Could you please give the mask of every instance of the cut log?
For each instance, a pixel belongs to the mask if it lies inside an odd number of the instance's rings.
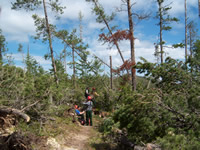
[[[30,117],[28,115],[17,109],[10,108],[0,107],[0,114],[13,114],[24,119],[27,123],[28,122],[30,121]]]

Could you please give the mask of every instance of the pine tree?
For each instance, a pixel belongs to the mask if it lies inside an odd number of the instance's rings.
[[[158,45],[160,46],[160,55],[161,63],[162,65],[163,61],[164,48],[163,48],[165,43],[163,39],[163,31],[168,31],[172,29],[168,24],[172,22],[176,22],[179,21],[177,18],[173,17],[173,18],[169,16],[168,11],[172,8],[168,6],[170,5],[163,6],[164,0],[157,0],[158,6],[158,11],[156,17],[157,18],[159,19],[159,23],[157,25],[159,26],[160,30],[159,36],[160,38]]]
[[[84,45],[84,44],[81,39],[77,37],[76,32],[76,30],[74,30],[69,34],[67,30],[61,30],[57,32],[56,31],[55,36],[62,40],[62,43],[66,44],[72,51],[72,61],[74,61],[70,64],[72,64],[73,72],[73,79],[74,87],[76,87],[76,73],[77,73],[76,69],[76,65],[77,63],[75,61],[76,58],[75,53],[83,60],[86,62],[88,61],[83,59],[86,59],[82,56],[87,55],[88,55],[88,52],[86,51],[87,45]]]
[[[0,65],[4,64],[3,63],[3,52],[4,54],[7,50],[6,45],[6,41],[5,37],[2,33],[2,31],[0,28]]]
[[[55,27],[53,29],[53,26],[49,24],[47,9],[46,5],[49,4],[50,7],[52,11],[54,11],[57,13],[63,13],[63,11],[64,7],[58,5],[58,0],[49,0],[49,1],[47,4],[45,0],[34,0],[36,1],[28,0],[18,0],[13,3],[12,4],[12,9],[21,9],[23,8],[28,11],[32,11],[38,8],[42,5],[43,7],[45,18],[40,18],[37,14],[33,15],[33,18],[35,22],[35,26],[37,27],[36,32],[37,30],[37,37],[35,38],[40,38],[40,36],[43,36],[43,41],[48,41],[51,55],[52,66],[53,68],[55,80],[58,85],[58,80],[56,71],[56,67],[54,55],[54,52],[52,44],[52,33]]]
[[[195,75],[199,75],[200,69],[200,41],[199,39],[197,40],[193,43],[192,51],[192,55],[194,56],[190,57],[190,58],[188,62],[192,73]]]
[[[196,25],[194,21],[190,21],[187,26],[188,30],[188,43],[190,51],[190,55],[188,56],[193,57],[193,53],[192,48],[193,50],[194,43],[197,38],[198,28],[197,30]]]
[[[112,36],[114,34],[114,30],[115,31],[117,26],[113,25],[110,25],[113,20],[114,20],[115,14],[116,13],[112,13],[110,16],[105,14],[104,8],[101,5],[98,1],[99,0],[87,0],[85,1],[90,2],[94,4],[93,12],[95,13],[97,17],[96,20],[99,23],[104,23],[106,27],[102,28],[102,31],[106,29],[109,31],[106,34],[106,36]],[[116,47],[120,55],[121,59],[124,64],[125,60],[119,46],[118,41],[114,42],[116,43],[113,43]],[[105,42],[107,41],[102,38],[99,39],[102,40]],[[127,72],[128,74],[128,71]]]

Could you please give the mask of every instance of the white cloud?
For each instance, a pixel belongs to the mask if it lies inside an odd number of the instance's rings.
[[[8,40],[6,41],[17,41],[21,42],[28,41],[28,37],[29,35],[33,35],[35,29],[33,21],[30,14],[28,13],[21,12],[19,11],[11,10],[11,6],[7,0],[7,3],[3,3],[3,6],[1,3],[1,10],[2,8],[0,19],[1,24],[0,25],[3,32],[4,33],[9,37],[5,38]]]
[[[51,63],[51,61],[49,60],[45,60],[42,56],[38,56],[30,54],[31,56],[32,57],[36,60],[38,64],[42,66],[45,70],[48,70],[52,68]],[[16,54],[6,54],[11,57],[12,57],[15,62],[16,66],[24,69],[25,68],[25,64],[21,62],[23,62],[23,57],[26,57],[21,55],[23,54],[18,53]]]
[[[71,0],[62,0],[62,6],[66,6],[66,9],[64,9],[64,13],[62,17],[67,19],[74,20],[78,20],[79,18],[79,13],[81,12],[84,18],[82,19],[86,20],[90,19],[92,17],[91,10],[91,6],[90,4],[85,2],[85,0],[77,0],[72,2]]]
[[[166,55],[167,56],[169,56],[173,58],[173,59],[177,59],[181,60],[184,59],[185,55],[184,50],[184,48],[177,48],[175,49],[171,48],[167,48],[165,49]]]
[[[147,10],[151,10],[152,8],[153,6],[154,8],[153,4],[154,6],[155,2],[154,0],[147,0],[149,1],[145,0],[138,0],[140,1],[136,1],[135,7],[138,9],[142,9],[145,10],[143,9]],[[133,2],[135,2],[134,0]]]
[[[185,8],[185,1],[183,0],[167,0],[165,4],[170,4],[171,2],[171,5],[169,5],[173,8],[170,10],[170,14],[174,16],[175,17],[180,17],[184,18]],[[187,0],[186,2],[187,6],[188,16],[193,15],[193,12],[189,10],[192,8],[193,9],[197,9],[198,11],[198,1],[196,0]]]
[[[173,15],[173,17],[179,15],[183,15],[184,11],[184,1],[183,0],[179,1],[181,0],[175,0],[177,1],[172,1],[172,4],[170,5],[172,8],[170,11],[171,15]],[[167,4],[169,4],[168,2]]]
[[[88,28],[93,29],[100,29],[104,27],[106,25],[100,24],[96,22],[91,21],[91,22],[88,23]]]
[[[89,44],[90,47],[89,50],[109,64],[109,55],[113,56],[113,65],[118,66],[122,64],[121,58],[115,46],[110,51],[107,45],[102,45],[98,40],[99,29],[103,27],[104,25],[96,23],[94,14],[91,13],[92,4],[88,3],[84,0],[62,0],[61,2],[62,6],[68,7],[64,11],[64,13],[60,21],[56,21],[54,17],[53,18],[53,13],[49,13],[50,23],[57,23],[57,25],[61,26],[65,24],[65,27],[69,30],[76,27],[77,28],[79,24],[78,14],[81,11],[83,15],[83,31],[84,41]],[[0,5],[2,9],[0,19],[0,24],[1,28],[5,34],[8,41],[27,42],[29,41],[29,36],[35,34],[35,29],[33,20],[31,16],[32,13],[28,13],[24,11],[15,11],[10,9],[9,0],[0,0]],[[141,56],[145,58],[149,61],[155,62],[155,59],[153,55],[154,51],[154,47],[153,42],[157,40],[155,37],[159,34],[154,32],[146,33],[144,32],[148,25],[140,23],[137,28],[136,35],[137,39],[135,41],[135,51],[136,61],[138,61]],[[167,0],[167,4],[172,2],[172,9],[170,12],[173,17],[180,17],[184,19],[184,0]],[[153,0],[139,0],[135,6],[136,10],[151,10],[157,6],[157,2]],[[121,3],[121,0],[99,0],[100,3],[105,7],[105,11],[110,14],[117,6],[119,7]],[[184,59],[184,49],[165,49],[166,53],[176,59]],[[129,41],[121,41],[119,44],[125,60],[130,58],[130,45]],[[118,22],[116,23],[122,28],[128,27],[127,12],[119,12],[117,18]],[[37,54],[33,56],[39,63],[47,68],[52,63],[43,59],[38,49]],[[182,31],[184,30],[184,23],[180,22],[182,23],[172,24],[174,30],[171,33],[178,35]],[[187,0],[189,13],[190,16],[196,16],[192,12],[192,8],[198,9],[196,0]],[[21,60],[20,55],[16,54],[14,59],[19,61]],[[155,24],[155,28],[151,26],[151,31],[155,30],[156,26]],[[44,13],[39,10],[40,16]],[[39,49],[44,49],[43,47]],[[154,23],[153,21],[150,23]],[[131,1],[134,2],[135,0]],[[181,38],[184,39],[184,37]]]
[[[33,56],[34,59],[41,65],[50,65],[51,63],[51,61],[49,60],[45,60],[44,57],[40,56]]]
[[[34,58],[39,64],[43,66],[44,65],[51,65],[51,61],[49,60],[45,60],[44,57],[30,54],[30,56]],[[6,54],[11,57],[16,61],[18,61],[23,62],[23,58],[22,54],[19,53],[15,54]]]

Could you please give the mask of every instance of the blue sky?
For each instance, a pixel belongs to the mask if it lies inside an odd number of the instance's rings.
[[[51,66],[51,60],[45,60],[43,56],[49,51],[48,46],[40,41],[36,41],[31,37],[35,35],[35,29],[32,17],[33,12],[27,12],[22,10],[18,11],[12,10],[10,3],[15,0],[0,0],[1,13],[0,16],[0,27],[2,30],[8,44],[9,52],[12,56],[16,65],[23,68],[22,59],[22,54],[17,52],[19,42],[23,45],[25,53],[29,45],[31,57],[32,55],[45,69],[49,69]],[[122,62],[116,48],[108,49],[108,45],[102,45],[102,43],[98,41],[98,36],[100,29],[105,25],[96,23],[95,19],[95,15],[91,13],[92,5],[83,0],[60,0],[62,6],[66,6],[64,13],[59,21],[54,18],[52,12],[48,12],[50,21],[50,23],[57,25],[59,27],[68,29],[70,31],[75,28],[79,31],[79,22],[78,15],[80,11],[83,15],[83,39],[85,43],[89,44],[88,50],[98,56],[107,63],[109,64],[109,56],[113,56],[113,64],[115,67],[121,65]],[[139,12],[152,12],[152,17],[147,20],[139,22],[135,27],[135,35],[136,39],[135,41],[136,61],[138,61],[141,56],[152,62],[157,61],[153,55],[154,51],[154,43],[158,42],[159,27],[155,24],[159,21],[154,18],[157,10],[157,5],[156,0],[133,0],[131,1],[137,3],[133,6],[133,10]],[[171,24],[172,30],[168,32],[164,32],[163,38],[166,42],[167,46],[171,46],[172,44],[182,42],[185,36],[184,31],[185,26],[184,23],[184,0],[165,0],[167,4],[171,3],[172,8],[169,13],[173,17],[180,19],[180,22]],[[200,19],[198,15],[198,0],[187,0],[188,16],[188,20],[194,20],[198,28],[200,24]],[[121,0],[99,0],[99,1],[105,9],[106,13],[109,14],[121,5]],[[116,19],[113,23],[119,26],[120,29],[124,29],[128,28],[127,12],[125,11],[116,14]],[[166,53],[165,57],[170,56],[176,59],[184,60],[184,49],[179,48],[177,49],[165,48]],[[125,59],[130,59],[130,47],[129,41],[120,41],[120,47]],[[54,42],[53,47],[57,54],[61,52],[64,46],[58,42]],[[44,16],[42,10],[39,10],[34,13]],[[71,61],[71,58],[67,58],[67,62]],[[71,72],[69,68],[67,72]]]

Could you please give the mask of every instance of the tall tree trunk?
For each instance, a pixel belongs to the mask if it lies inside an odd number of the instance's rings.
[[[163,49],[163,45],[162,32],[163,23],[162,10],[162,2],[159,1],[158,3],[159,5],[159,9],[160,23],[159,22],[160,28],[160,51],[161,61],[161,65],[163,62],[163,52],[164,54]]]
[[[193,42],[192,37],[192,28],[190,26],[189,31],[189,38],[190,52],[190,58],[194,57],[193,56],[192,47],[192,40]],[[193,67],[192,65],[190,69],[191,71],[192,73],[193,71]]]
[[[198,0],[199,12],[199,18],[200,16],[200,0]]]
[[[54,58],[52,43],[51,33],[49,25],[47,13],[46,8],[45,0],[43,0],[43,4],[45,16],[47,30],[48,36],[49,44],[51,55],[52,65],[54,73],[54,77],[57,84],[58,84],[58,79],[57,75],[56,66]]]
[[[110,88],[113,89],[113,83],[112,70],[112,56],[110,56]]]
[[[2,47],[0,45],[0,66],[3,61],[2,51]]]
[[[127,0],[128,15],[129,23],[129,31],[131,35],[130,41],[131,53],[131,60],[133,64],[137,63],[135,61],[135,50],[134,43],[135,45],[134,41],[135,43],[134,35],[133,24],[132,15],[131,8],[131,4],[130,0]],[[134,68],[131,69],[132,85],[132,90],[134,90],[135,92],[136,88],[136,73]]]
[[[76,79],[75,74],[75,56],[74,55],[75,51],[73,46],[72,48],[72,52],[73,66],[73,84],[74,88],[76,88],[76,84],[75,77]]]
[[[67,46],[65,44],[64,49],[64,65],[66,75],[67,73],[67,59],[66,61],[67,57],[67,49],[66,51]]]
[[[83,16],[80,10],[79,15],[79,24],[80,22],[79,26],[80,34],[80,39],[83,40],[83,29],[82,22]]]
[[[190,53],[190,57],[192,58],[193,57],[192,50],[192,31],[191,30],[193,29],[189,28],[189,39]]]
[[[185,64],[187,61],[187,5],[186,2],[188,1],[185,0]],[[186,63],[186,67],[187,69],[187,65]]]

